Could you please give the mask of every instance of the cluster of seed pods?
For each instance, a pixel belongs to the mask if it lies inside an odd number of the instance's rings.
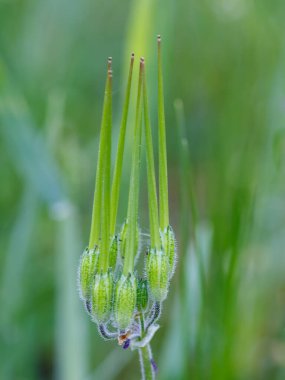
[[[168,188],[166,144],[161,55],[161,39],[158,35],[158,108],[159,194],[157,198],[155,169],[150,120],[148,108],[144,58],[140,59],[135,121],[133,131],[133,145],[127,215],[122,227],[117,230],[117,214],[126,130],[131,90],[132,77],[134,62],[134,53],[131,57],[129,73],[115,164],[111,184],[111,146],[112,124],[112,59],[108,58],[108,66],[98,156],[90,238],[89,245],[82,254],[80,259],[78,280],[80,296],[88,313],[97,325],[99,332],[104,339],[117,339],[122,348],[138,348],[147,345],[158,328],[157,321],[161,312],[161,304],[166,299],[170,280],[174,274],[176,261],[176,245],[174,233],[169,223],[168,206]],[[146,159],[149,214],[149,241],[145,241],[138,226],[140,178],[141,144],[143,129],[145,133]],[[137,268],[138,261],[143,259],[143,269],[141,274]]]

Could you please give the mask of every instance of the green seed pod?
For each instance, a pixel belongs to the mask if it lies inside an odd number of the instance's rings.
[[[136,291],[137,282],[135,276],[129,273],[129,276],[122,275],[116,285],[115,298],[114,316],[117,326],[120,330],[124,330],[128,328],[132,322],[134,315],[136,305],[136,301],[137,289]]]
[[[114,272],[116,265],[117,261],[118,249],[118,239],[117,235],[114,235],[111,242],[109,256],[109,265],[112,269]]]
[[[152,297],[154,301],[161,302],[166,298],[168,290],[169,268],[169,261],[167,255],[162,251],[158,251],[155,249],[151,249],[147,255],[146,262],[146,270],[148,281],[149,290]]]
[[[146,310],[148,306],[148,297],[147,280],[140,279],[138,282],[137,291],[137,309],[142,312],[146,311]]]
[[[169,278],[173,278],[172,277],[175,271],[176,261],[176,244],[174,232],[171,226],[168,226],[161,234],[162,238],[163,246],[165,252],[169,260],[169,265],[170,269]]]
[[[83,253],[81,257],[79,268],[79,286],[80,296],[83,301],[89,300],[91,291],[91,286],[93,278],[95,274],[98,261],[98,248],[97,248],[89,250],[91,249],[86,248]]]
[[[129,222],[125,221],[121,229],[121,231],[119,235],[120,243],[120,255],[122,260],[124,260],[125,256],[126,246],[127,233],[128,227],[128,223]],[[139,252],[139,242],[140,244],[139,237],[139,228],[137,228],[136,237],[136,243],[135,252]]]
[[[99,323],[104,323],[108,321],[111,317],[112,305],[113,281],[112,271],[107,272],[109,273],[99,273],[95,275],[94,280],[92,285],[91,300],[91,309],[92,315],[95,321]]]

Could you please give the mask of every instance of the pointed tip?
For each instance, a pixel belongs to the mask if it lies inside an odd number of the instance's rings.
[[[112,66],[112,57],[108,57],[108,58],[107,62],[108,70],[111,70]]]
[[[159,33],[157,36],[157,42],[160,43],[161,41],[161,36]]]
[[[130,64],[132,68],[134,61],[135,55],[132,51],[131,55]]]
[[[142,72],[144,70],[145,62],[144,57],[141,57],[140,60],[140,71]]]

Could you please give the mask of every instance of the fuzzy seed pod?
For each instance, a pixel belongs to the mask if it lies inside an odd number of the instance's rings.
[[[163,246],[165,252],[169,260],[169,267],[170,269],[169,278],[173,278],[172,277],[175,271],[177,257],[176,259],[176,242],[174,232],[171,226],[168,226],[161,234]]]
[[[167,255],[163,251],[159,251],[155,249],[151,249],[148,253],[146,259],[146,270],[148,281],[149,290],[152,297],[154,301],[161,302],[166,298],[168,290],[169,270],[170,272],[169,265],[169,261]]]
[[[92,285],[91,298],[91,309],[92,315],[94,319],[97,323],[105,323],[109,320],[111,316],[112,306],[113,280],[113,276],[111,270],[107,273],[101,273],[96,274]]]
[[[112,269],[114,272],[116,265],[117,261],[118,249],[118,239],[117,235],[114,235],[114,236],[112,239],[109,254],[109,265]]]
[[[142,312],[146,311],[146,310],[148,306],[148,297],[147,280],[140,279],[138,282],[137,291],[137,309]]]
[[[135,310],[136,305],[137,283],[136,279],[134,275],[129,273],[129,276],[122,275],[116,285],[115,298],[114,316],[117,327],[121,330],[127,329],[132,322]]]
[[[81,257],[79,268],[79,284],[80,298],[84,301],[90,300],[91,287],[92,281],[95,274],[98,260],[98,248],[97,248],[89,250],[91,249],[86,248],[83,253]]]

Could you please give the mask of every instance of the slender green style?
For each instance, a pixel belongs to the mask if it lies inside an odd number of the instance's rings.
[[[155,170],[154,163],[153,146],[151,129],[149,113],[147,93],[146,82],[146,75],[144,69],[143,82],[143,97],[144,119],[146,147],[147,178],[148,182],[148,193],[149,213],[150,229],[151,247],[154,248],[160,249],[161,245],[159,233],[158,208],[156,188]]]
[[[111,226],[110,233],[112,237],[115,234],[116,222],[117,217],[118,203],[120,191],[120,184],[122,172],[123,158],[125,142],[125,138],[129,107],[132,79],[134,58],[134,54],[132,52],[131,58],[128,79],[124,104],[123,109],[119,138],[113,178],[111,194],[111,220],[110,224]]]
[[[104,152],[104,156],[102,182],[102,193],[101,200],[102,204],[101,208],[102,212],[101,219],[102,223],[101,230],[101,240],[99,258],[99,268],[105,272],[107,271],[109,263],[110,234],[110,189],[111,167],[110,160],[111,162],[111,142],[112,120],[112,72],[109,67],[108,72],[107,98],[106,115],[105,122],[102,126],[101,132],[103,135]]]
[[[89,249],[93,249],[95,245],[99,245],[100,231],[101,207],[102,197],[103,172],[104,168],[105,151],[106,147],[105,140],[106,139],[105,134],[106,125],[109,119],[109,114],[110,82],[110,78],[109,73],[111,66],[111,58],[108,58],[108,70],[105,88],[105,92],[103,106],[103,111],[101,125],[101,129],[99,145],[97,166],[95,183],[95,187],[93,205],[91,227],[89,242]]]
[[[160,227],[162,231],[169,225],[168,193],[168,185],[167,162],[166,140],[165,123],[164,101],[163,84],[162,66],[161,49],[161,39],[160,34],[157,38],[158,50],[158,127],[159,149],[159,199],[160,221]]]
[[[127,218],[128,222],[126,254],[123,270],[124,276],[132,272],[134,265],[134,258],[136,254],[135,250],[136,248],[138,216],[139,187],[139,180],[141,141],[142,106],[142,83],[144,68],[144,59],[141,57],[140,64],[137,99],[135,123],[134,138],[132,157],[132,164],[130,180],[129,198]]]

